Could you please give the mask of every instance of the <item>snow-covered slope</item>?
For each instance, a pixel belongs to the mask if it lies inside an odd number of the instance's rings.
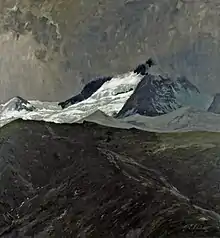
[[[133,125],[143,130],[152,131],[162,132],[187,131],[205,131],[220,132],[220,115],[201,110],[196,109],[192,107],[181,107],[181,108],[166,114],[159,116],[154,117],[142,116],[138,114],[132,115],[119,120]]]
[[[22,110],[12,110],[8,106],[7,108],[8,102],[4,106],[4,111],[8,109],[8,113],[1,114],[1,118],[0,125],[1,126],[17,118],[21,118],[27,120],[41,120],[58,123],[72,123],[81,119],[91,114],[99,109],[108,115],[117,114],[127,100],[132,94],[134,90],[143,77],[139,75],[129,72],[129,73],[117,76],[103,83],[100,87],[96,87],[93,94],[89,97],[79,102],[74,102],[74,104],[67,107],[63,109],[57,103],[53,103],[36,101],[30,101],[31,105],[35,106],[37,110],[30,111],[23,107]],[[15,105],[17,101],[17,97],[9,101],[14,102],[13,105]]]
[[[203,131],[220,132],[220,115],[196,109],[192,107],[183,107],[164,115],[154,117],[142,116],[138,114],[126,117],[122,119],[118,119],[108,116],[99,110],[92,114],[76,122],[79,123],[86,121],[93,122],[110,127],[127,128],[134,128],[142,130],[158,132],[173,132],[196,131]]]
[[[1,106],[0,112],[2,115],[6,115],[11,113],[18,112],[23,110],[28,111],[32,111],[36,109],[31,103],[24,99],[18,96],[13,98]]]
[[[106,82],[110,81],[113,78],[111,77],[100,77],[102,78],[98,78],[91,81],[87,84],[84,87],[80,93],[75,96],[71,97],[71,98],[64,101],[65,102],[59,102],[61,103],[57,104],[63,108],[66,108],[72,105],[87,99],[94,93]]]
[[[129,73],[113,77],[102,78],[86,85],[81,93],[65,101],[64,109],[58,105],[58,102],[27,101],[19,97],[15,97],[10,100],[0,108],[0,127],[18,118],[26,120],[39,120],[58,123],[66,123],[81,122],[86,120],[113,127],[129,128],[134,127],[145,130],[162,131],[191,130],[201,130],[220,131],[219,120],[220,122],[220,115],[215,114],[208,112],[210,105],[214,102],[212,96],[201,94],[198,89],[185,78],[179,78],[174,81],[168,78],[164,78],[156,74],[152,74],[144,76],[139,75],[129,72]],[[119,117],[115,117],[118,113]]]

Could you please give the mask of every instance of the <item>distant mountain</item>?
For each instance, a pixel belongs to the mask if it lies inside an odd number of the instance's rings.
[[[70,123],[86,121],[91,121],[108,126],[122,128],[128,128],[135,127],[144,130],[156,131],[195,130],[219,131],[219,115],[216,115],[218,107],[219,94],[214,97],[200,92],[197,87],[188,81],[186,77],[180,77],[176,78],[162,76],[164,72],[158,73],[149,70],[146,76],[130,72],[112,77],[104,77],[98,78],[88,83],[79,94],[68,99],[60,103],[53,102],[28,101],[20,97],[15,97],[1,107],[0,114],[0,127],[18,118],[22,118],[26,120],[40,120],[58,123]],[[143,116],[143,119],[137,116]]]
[[[188,106],[192,106],[198,109],[207,110],[211,103],[213,97],[208,95],[202,94],[195,85],[194,85],[184,77],[180,77],[175,80],[158,75],[147,74],[141,81],[137,86],[134,92],[131,96],[127,101],[120,111],[117,116],[119,118],[124,117],[138,113],[138,114],[148,116],[156,116],[165,114],[173,111],[181,107]]]
[[[138,114],[133,115],[117,120],[122,121],[133,125],[140,129],[150,131],[164,132],[179,131],[205,131],[220,132],[220,114],[216,114],[208,112],[203,110],[199,110],[188,106],[189,107],[182,107],[176,110],[166,114],[154,117],[142,116]],[[97,121],[99,124],[98,120]]]
[[[209,112],[214,112],[212,113],[220,114],[220,93],[217,93],[214,97],[213,101],[209,108],[208,109]]]
[[[132,72],[130,72],[121,75],[117,75],[113,77],[104,77],[96,79],[88,83],[82,90],[79,94],[59,103],[58,105],[65,109],[71,106],[71,109],[77,109],[77,112],[83,111],[84,115],[82,116],[84,117],[94,112],[99,109],[103,111],[109,115],[117,114],[134,91],[136,87],[143,77],[142,75],[138,75]]]
[[[36,109],[31,103],[21,97],[17,96],[11,99],[3,105],[2,106],[0,113],[2,114],[9,113],[15,111],[17,111],[18,112],[23,110],[28,111],[32,111]]]
[[[86,104],[90,105],[89,109],[93,108],[99,109],[98,105],[103,105],[102,110],[106,111],[109,106],[116,109],[116,110],[107,115],[113,115],[116,117],[121,118],[138,113],[138,114],[148,116],[156,116],[165,114],[173,111],[179,108],[187,106],[191,106],[201,110],[207,110],[212,102],[213,97],[200,92],[198,88],[194,85],[185,77],[172,78],[163,76],[152,72],[145,75],[130,73],[113,77],[104,77],[93,80],[86,85],[79,94],[57,104],[63,108],[63,109],[81,102],[85,108]],[[118,96],[122,97],[123,101],[118,104],[117,99]]]

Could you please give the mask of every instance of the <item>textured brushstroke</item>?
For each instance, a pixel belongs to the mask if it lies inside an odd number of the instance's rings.
[[[219,93],[219,81],[220,69],[218,65],[220,52],[219,45],[220,33],[219,35],[220,24],[218,15],[220,4],[216,1],[210,1],[200,0],[196,1],[168,0],[164,1],[156,0],[141,0],[137,1],[111,0],[65,0],[42,0],[38,1],[30,0],[2,0],[0,4],[0,69],[1,75],[0,100],[4,101],[17,95],[29,99],[52,100],[63,100],[77,93],[85,83],[97,76],[113,75],[125,72],[149,57],[156,59],[159,67],[166,73],[178,72],[179,76],[185,76],[201,90],[211,94]]]

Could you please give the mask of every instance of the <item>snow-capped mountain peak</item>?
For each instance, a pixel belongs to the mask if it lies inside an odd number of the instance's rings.
[[[156,116],[165,114],[173,111],[181,107],[188,106],[192,106],[199,109],[203,110],[207,110],[212,102],[213,98],[212,96],[201,93],[200,92],[197,87],[184,77],[180,77],[174,80],[170,78],[157,75],[147,74],[141,81],[137,86],[134,92],[117,115],[119,117],[125,117],[137,113],[141,115],[150,116]]]
[[[207,111],[213,102],[213,96],[203,94],[202,92],[185,77],[181,77],[173,79],[148,72],[145,76],[131,72],[113,77],[106,77],[98,78],[89,82],[80,93],[60,103],[56,102],[52,102],[28,101],[20,97],[16,97],[12,99],[5,104],[1,106],[0,119],[0,127],[18,118],[26,120],[39,120],[58,123],[71,123],[79,121],[83,118],[89,118],[88,115],[100,115],[94,112],[101,111],[109,117],[114,117],[114,123],[108,118],[111,124],[124,125],[124,122],[116,123],[116,120],[126,120],[126,117],[137,114],[147,116],[147,121],[151,123],[151,128],[157,128],[153,124],[160,124],[160,116],[162,121],[162,115],[171,113],[180,108],[187,107],[191,107],[201,111]],[[152,120],[148,117],[157,117],[157,119]],[[167,116],[168,122],[171,117]],[[214,100],[216,105],[218,100]],[[188,114],[184,117],[188,118]],[[97,122],[100,120],[97,117]]]
[[[1,114],[13,113],[14,111],[19,112],[23,110],[28,111],[32,111],[36,109],[31,103],[24,99],[18,96],[15,97],[11,99],[7,102],[5,104],[1,105]]]
[[[17,103],[18,97],[15,98],[6,103],[3,107],[5,112],[7,111],[7,113],[2,114],[2,120],[1,125],[3,125],[5,121],[13,120],[17,118],[21,118],[27,120],[40,120],[53,122],[58,123],[72,123],[95,112],[95,111],[100,110],[109,115],[117,114],[134,91],[136,87],[143,77],[132,72],[130,72],[125,74],[114,77],[105,77],[94,80],[86,85],[81,92],[77,95],[63,102],[65,104],[63,108],[57,103],[52,106],[48,103],[41,102],[37,101],[33,101],[27,102],[31,105],[37,109],[31,111],[27,108],[23,107],[22,110],[11,110],[17,108]],[[27,100],[22,99],[23,101],[25,102]]]

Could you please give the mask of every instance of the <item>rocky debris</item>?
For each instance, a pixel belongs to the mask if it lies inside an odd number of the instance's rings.
[[[2,106],[1,110],[1,114],[2,114],[14,111],[22,111],[20,110],[32,111],[36,109],[31,103],[21,97],[17,96],[11,99],[6,103]]]
[[[171,238],[182,237],[220,237],[219,216],[220,210],[218,185],[219,173],[220,134],[216,133],[181,133],[163,134],[151,133],[132,129],[126,130],[122,129],[110,128],[87,122],[82,124],[60,125],[49,123],[17,120],[0,129],[0,175],[1,197],[0,212],[0,237],[101,237],[105,238],[116,237],[167,237]]]
[[[181,107],[187,106],[191,106],[200,109],[206,109],[210,104],[211,96],[200,93],[197,87],[194,85],[184,77],[180,77],[176,79],[172,79],[168,77],[164,77],[160,75],[147,74],[137,86],[134,92],[127,101],[123,107],[118,114],[117,117],[121,118],[132,115],[137,114],[148,116],[157,116],[165,114],[173,111]]]

